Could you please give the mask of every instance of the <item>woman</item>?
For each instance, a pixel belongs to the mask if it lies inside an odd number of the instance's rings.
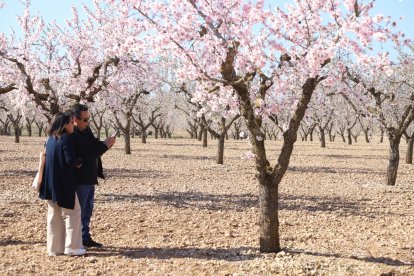
[[[80,159],[76,157],[73,146],[73,119],[70,113],[58,113],[52,119],[48,127],[47,133],[49,137],[46,143],[46,156],[45,169],[39,195],[40,198],[47,200],[48,207],[47,228],[47,249],[49,256],[54,256],[62,254],[71,255],[84,255],[86,252],[82,245],[81,226],[81,211],[78,199],[76,193],[76,187],[75,170],[81,167],[82,163]]]

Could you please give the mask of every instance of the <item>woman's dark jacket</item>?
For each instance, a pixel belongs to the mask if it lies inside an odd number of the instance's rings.
[[[104,178],[102,164],[100,156],[108,150],[107,146],[103,142],[96,138],[89,127],[83,130],[79,130],[76,126],[74,130],[74,135],[75,149],[76,153],[82,160],[82,166],[80,170],[77,170],[76,174],[78,183],[78,185],[94,185],[98,183],[97,177]]]
[[[46,146],[46,156],[45,169],[39,194],[39,197],[46,200],[51,200],[61,207],[69,209],[74,209],[75,201],[75,195],[77,183],[76,178],[75,171],[79,170],[74,166],[78,166],[82,164],[81,159],[76,156],[74,146],[74,135],[73,134],[62,134],[60,139],[50,136],[47,141]]]

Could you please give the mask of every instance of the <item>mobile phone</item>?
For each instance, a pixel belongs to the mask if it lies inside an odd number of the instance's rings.
[[[111,137],[117,137],[118,133],[119,135],[119,130],[118,128],[115,132],[115,133],[112,134]]]

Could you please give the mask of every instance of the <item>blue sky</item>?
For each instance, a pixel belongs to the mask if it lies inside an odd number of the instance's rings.
[[[81,11],[82,3],[86,3],[90,7],[93,0],[32,0],[32,12],[39,11],[47,23],[55,19],[60,24],[64,24],[65,20],[66,19],[71,17],[71,6],[74,5]],[[397,20],[400,16],[404,16],[404,20],[400,25],[400,29],[406,33],[407,37],[414,39],[414,17],[412,14],[414,10],[414,0],[377,0],[376,5],[375,12],[390,15]],[[3,0],[5,7],[0,10],[0,32],[9,33],[11,25],[16,31],[20,30],[16,20],[16,15],[21,15],[24,7],[21,5],[19,0]],[[285,0],[268,0],[267,2],[273,4],[282,4],[289,1]]]

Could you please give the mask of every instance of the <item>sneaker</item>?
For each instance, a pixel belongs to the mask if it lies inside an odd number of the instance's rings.
[[[84,241],[83,242],[83,246],[88,247],[100,247],[104,246],[102,244],[95,241],[91,239],[88,240]]]
[[[81,256],[86,254],[86,249],[83,248],[79,249],[70,249],[66,248],[64,253],[65,255],[74,256]]]

